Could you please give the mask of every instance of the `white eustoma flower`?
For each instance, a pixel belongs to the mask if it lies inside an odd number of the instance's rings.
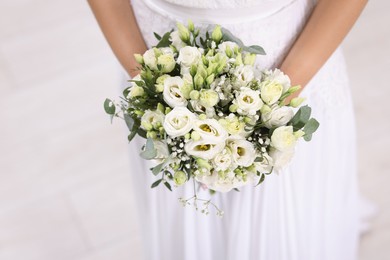
[[[277,102],[283,93],[284,91],[284,86],[279,83],[275,81],[267,81],[263,82],[260,89],[261,93],[261,97],[264,102],[269,105],[271,105]]]
[[[246,87],[241,87],[240,90],[236,92],[236,99],[232,102],[238,106],[237,112],[244,115],[255,115],[261,108],[264,104],[260,97],[260,92]]]
[[[220,142],[224,142],[228,135],[226,131],[220,124],[217,120],[213,119],[206,119],[202,120],[198,119],[194,122],[193,130],[199,133],[200,136],[203,140],[208,141]]]
[[[237,67],[236,67],[233,74],[235,76],[234,85],[236,88],[243,87],[247,86],[254,78],[255,76],[253,66],[247,65],[241,65]]]
[[[188,101],[186,99],[180,89],[183,87],[184,83],[183,79],[177,76],[173,77],[169,77],[164,80],[164,85],[163,96],[164,100],[170,107],[183,106],[183,107],[187,106]]]
[[[213,90],[209,89],[201,89],[200,93],[199,102],[201,105],[207,108],[209,108],[215,106],[219,101],[219,97],[218,93]]]
[[[231,153],[230,149],[229,149],[225,147],[221,152],[217,154],[213,160],[213,164],[216,171],[224,171],[229,169],[232,167],[233,163],[232,153]]]
[[[256,157],[256,155],[255,150],[252,144],[241,136],[231,136],[226,140],[226,145],[230,148],[234,162],[238,165],[246,167],[250,166],[254,161]]]
[[[164,129],[169,136],[172,137],[184,136],[186,134],[192,129],[194,120],[195,120],[195,115],[189,111],[186,107],[176,107],[166,115],[165,118],[163,125]]]
[[[178,31],[174,31],[170,34],[170,38],[172,42],[172,44],[178,51],[182,48],[186,46],[186,45],[180,38],[179,33]]]
[[[294,148],[282,151],[272,148],[270,151],[269,155],[272,157],[273,163],[274,168],[272,169],[277,173],[289,164],[292,159],[294,155]]]
[[[201,53],[198,48],[190,46],[186,46],[182,48],[181,48],[179,52],[179,56],[178,57],[177,62],[182,65],[182,66],[189,67],[194,64],[195,65],[200,61],[201,57]]]
[[[286,151],[291,149],[295,146],[296,140],[296,138],[293,132],[293,127],[291,126],[281,126],[277,128],[276,128],[272,134],[271,139],[271,145],[275,148],[280,151]]]
[[[204,159],[210,160],[214,158],[217,154],[221,152],[225,146],[225,142],[219,142],[203,140],[200,140],[196,141],[191,141],[186,144],[184,148],[187,154]]]
[[[263,113],[261,117],[266,127],[271,128],[277,127],[285,125],[291,120],[294,115],[294,110],[290,107],[285,106],[279,107],[280,106],[275,106],[271,111],[267,113]]]
[[[157,129],[162,126],[165,116],[161,111],[157,110],[154,111],[150,110],[146,110],[144,114],[141,118],[141,127],[146,130],[148,131],[153,129],[153,128]]]
[[[144,63],[149,67],[149,68],[153,70],[157,70],[157,57],[156,57],[154,49],[153,48],[148,50],[143,54]]]

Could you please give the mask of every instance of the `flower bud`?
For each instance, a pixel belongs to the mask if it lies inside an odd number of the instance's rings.
[[[305,135],[305,132],[303,130],[299,130],[293,133],[296,138],[297,139]]]
[[[206,81],[207,85],[211,85],[211,84],[214,80],[214,74],[209,75],[206,79]]]
[[[235,63],[235,65],[239,66],[243,64],[242,57],[241,53],[240,53],[236,56],[235,60],[236,58]]]
[[[193,24],[192,20],[189,19],[188,22],[188,27],[189,31],[194,32],[195,28],[194,23]]]
[[[196,74],[197,72],[197,66],[194,64],[192,64],[190,68],[190,74],[193,78]]]
[[[146,138],[156,139],[157,137],[157,133],[154,131],[148,131],[146,136],[148,137]]]
[[[183,184],[187,181],[187,175],[182,171],[176,171],[174,174],[174,180],[175,184],[179,186]]]
[[[267,105],[265,103],[260,110],[261,113],[264,114],[271,112],[272,109]]]
[[[235,113],[237,111],[238,107],[236,104],[233,104],[229,106],[229,111],[233,113]]]
[[[198,165],[200,168],[204,168],[208,170],[211,170],[212,168],[212,166],[207,162],[209,161],[204,159],[198,158],[197,157],[196,161]]]
[[[218,24],[214,29],[212,33],[211,39],[212,38],[217,44],[221,41],[223,35],[221,29],[221,28]]]
[[[134,57],[137,63],[142,64],[144,63],[143,56],[140,54],[134,54]]]
[[[188,42],[190,38],[190,33],[188,29],[189,28],[186,28],[183,24],[179,23],[177,23],[177,27],[179,32],[179,35],[180,39],[184,42]]]
[[[165,110],[165,114],[169,114],[167,113],[171,112],[172,109],[170,107],[166,107]]]
[[[301,86],[299,85],[295,86],[293,86],[288,89],[288,92],[292,94],[293,93],[299,90],[300,88],[301,90]]]
[[[294,107],[295,108],[299,107],[305,100],[305,98],[299,97],[295,97],[297,98],[293,98],[290,102],[290,106]]]
[[[132,87],[129,94],[130,98],[134,98],[136,97],[143,96],[144,94],[144,90],[143,88],[136,85]]]
[[[147,121],[143,121],[142,120],[141,125],[146,131],[149,131],[153,129],[153,125],[149,122]]]
[[[202,76],[201,76],[197,73],[194,78],[195,85],[199,88],[201,88],[203,86],[204,80]]]
[[[197,131],[193,131],[191,134],[191,140],[192,138],[195,142],[196,141],[200,140],[201,136],[200,135]]]
[[[256,54],[249,54],[249,53],[245,55],[244,60],[244,64],[247,65],[251,65],[253,66],[255,62],[256,58]]]
[[[161,111],[163,114],[165,110],[165,107],[160,103],[158,103],[157,108],[157,110]]]

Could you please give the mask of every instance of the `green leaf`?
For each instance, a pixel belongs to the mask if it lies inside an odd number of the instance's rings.
[[[243,50],[254,54],[262,55],[266,55],[266,53],[263,48],[257,45],[253,45],[249,46],[245,46],[244,45]]]
[[[156,39],[160,41],[162,37],[160,35],[155,32],[153,32],[153,33],[156,38]]]
[[[137,134],[142,137],[146,139],[147,138],[146,133],[147,132],[143,129],[139,128],[137,131]]]
[[[316,119],[312,118],[305,124],[303,131],[305,132],[304,139],[306,141],[310,141],[312,137],[312,135],[318,128],[320,124],[319,123]]]
[[[106,113],[110,115],[114,115],[116,110],[116,108],[112,100],[108,99],[107,98],[104,102],[104,109]]]
[[[155,188],[156,187],[160,184],[163,179],[160,179],[156,181],[151,185],[151,188]]]
[[[225,41],[232,41],[236,43],[241,47],[244,47],[245,46],[241,40],[232,34],[229,30],[225,28],[221,28],[223,35],[222,40]]]
[[[164,34],[159,42],[155,47],[159,48],[164,47],[169,47],[172,43],[171,39],[170,41],[170,36],[171,32],[168,32]]]
[[[153,174],[156,175],[158,175],[162,170],[166,164],[165,161],[164,162],[157,165],[151,169]]]
[[[311,114],[311,109],[309,106],[305,105],[305,106],[300,107],[296,114],[294,116],[290,121],[291,125],[292,124],[294,131],[296,131],[300,129],[305,126],[309,119]]]
[[[148,160],[154,159],[157,155],[157,152],[155,148],[154,149],[154,144],[152,139],[150,138],[148,138],[145,146],[145,150],[140,153],[140,156],[145,159]]]
[[[258,183],[255,185],[257,186],[261,184],[265,179],[265,174],[262,174],[260,178]]]
[[[128,141],[131,142],[137,133],[136,131],[131,131],[129,135],[128,136]]]
[[[166,181],[165,180],[164,184],[171,192],[172,190],[171,185]]]

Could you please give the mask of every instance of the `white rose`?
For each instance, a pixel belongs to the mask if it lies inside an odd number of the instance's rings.
[[[284,90],[282,85],[277,82],[273,81],[266,81],[262,83],[261,88],[261,97],[264,102],[269,105],[271,105],[277,102],[283,93]]]
[[[184,86],[184,82],[180,77],[176,76],[174,77],[170,77],[165,79],[164,82],[164,86],[163,97],[165,101],[170,107],[183,106],[187,106],[187,102],[188,103],[180,89]]]
[[[213,160],[213,164],[216,171],[224,171],[230,169],[233,163],[233,160],[231,152],[228,148],[225,148],[221,151],[223,152],[218,153]]]
[[[269,154],[272,158],[273,160],[273,164],[274,168],[273,169],[277,172],[281,170],[288,165],[293,157],[294,153],[294,148],[283,151],[280,151],[276,149],[272,148],[274,149],[271,149]]]
[[[194,122],[193,130],[199,133],[200,137],[204,140],[209,141],[220,142],[224,142],[228,135],[224,128],[220,125],[218,121],[214,119],[209,119],[199,120],[199,119]]]
[[[260,110],[263,105],[263,103],[260,97],[260,92],[251,89],[246,87],[242,87],[236,94],[236,99],[232,102],[238,106],[237,112],[244,115],[254,115]]]
[[[277,128],[276,128],[272,134],[271,139],[271,146],[272,146],[280,151],[284,151],[292,149],[295,145],[296,141],[296,138],[293,132],[293,127],[291,126],[281,126]]]
[[[199,157],[200,158],[209,160],[214,158],[216,155],[222,151],[225,145],[225,143],[224,142],[220,142],[201,140],[197,140],[199,141],[191,141],[186,144],[184,148],[185,148],[186,153],[195,157]]]
[[[253,68],[253,66],[247,65],[243,65],[236,67],[233,74],[234,74],[235,78],[234,82],[234,86],[237,88],[246,86],[253,80],[255,76]]]
[[[240,136],[230,136],[227,140],[227,146],[231,149],[234,162],[241,166],[247,167],[251,165],[254,161],[256,157],[255,150],[252,144],[253,143],[251,143]]]
[[[171,42],[172,40],[172,45],[178,50],[179,50],[187,45],[180,39],[179,33],[178,31],[174,31],[170,34]]]
[[[168,73],[172,71],[175,68],[176,62],[174,58],[173,54],[167,53],[168,54],[163,54],[158,57],[157,60],[157,64],[161,66],[161,71],[164,73]]]
[[[277,127],[285,125],[291,120],[294,115],[294,112],[292,108],[287,106],[279,107],[277,106],[270,111],[270,112],[262,114],[262,120],[264,123],[266,127],[271,128]]]
[[[201,89],[200,93],[199,102],[201,105],[207,108],[213,107],[214,106],[219,102],[219,98],[218,93],[213,90],[209,89]]]
[[[281,71],[278,69],[274,69],[274,71],[270,71],[266,72],[268,80],[276,82],[282,85],[283,87],[283,93],[287,91],[291,86],[291,82],[289,77]]]
[[[146,110],[144,114],[141,119],[141,127],[146,130],[148,131],[154,129],[152,128],[157,129],[162,126],[165,116],[161,111],[157,110],[156,111]]]
[[[190,46],[186,46],[182,48],[181,48],[179,52],[179,55],[177,61],[180,64],[186,67],[189,67],[194,64],[196,65],[201,58],[201,53],[198,48]]]
[[[157,60],[154,49],[148,49],[143,55],[144,62],[149,68],[153,70],[157,70]]]
[[[194,114],[193,114],[185,107],[175,107],[172,111],[167,114],[164,121],[163,126],[167,134],[171,137],[175,137],[182,136],[186,134],[192,129],[195,118]]]

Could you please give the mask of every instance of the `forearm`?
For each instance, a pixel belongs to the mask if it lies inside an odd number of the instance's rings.
[[[305,86],[323,65],[340,44],[355,22],[366,4],[368,0],[319,0],[319,1],[302,32],[287,55],[281,66],[281,70],[291,77],[292,84],[297,85]],[[294,96],[300,95],[298,91]]]
[[[138,73],[136,70],[137,64],[133,56],[136,53],[144,53],[146,50],[146,45],[142,37],[142,35],[139,29],[129,0],[88,0],[90,6],[108,42],[117,58],[130,76],[134,76]]]

